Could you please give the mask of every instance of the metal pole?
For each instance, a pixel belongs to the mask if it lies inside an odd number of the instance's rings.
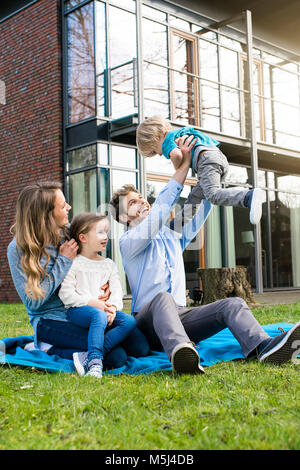
[[[141,123],[144,119],[144,92],[143,69],[143,62],[142,31],[142,0],[136,0],[136,26],[137,48],[137,80],[138,102],[138,123]],[[141,194],[146,198],[146,175],[145,162],[143,156],[140,154],[138,154],[139,167],[140,189]]]
[[[252,16],[251,11],[245,10],[246,28],[247,54],[248,62],[248,75],[249,97],[250,123],[251,153],[252,181],[253,188],[258,187],[258,157],[257,152],[256,129],[254,97],[253,74],[253,54],[252,31]],[[261,247],[261,228],[260,223],[254,226],[255,250],[255,262],[256,284],[256,293],[262,293],[263,291],[262,256]]]

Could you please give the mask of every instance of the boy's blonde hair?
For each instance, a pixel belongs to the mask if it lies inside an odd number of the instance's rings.
[[[138,126],[137,131],[136,140],[138,149],[143,156],[148,157],[152,157],[156,155],[156,153],[153,147],[161,138],[166,136],[166,134],[172,130],[172,126],[167,120],[160,116],[153,116],[146,119]]]

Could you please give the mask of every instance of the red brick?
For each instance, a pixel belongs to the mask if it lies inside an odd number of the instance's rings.
[[[10,274],[6,253],[8,245],[12,237],[8,230],[14,222],[16,200],[20,190],[29,183],[42,179],[50,178],[63,182],[62,153],[62,127],[61,40],[60,0],[40,0],[1,23],[0,46],[2,58],[0,65],[0,79],[4,81],[6,86],[6,105],[0,105],[1,134],[0,143],[0,204],[1,210],[0,225],[2,240],[0,247],[0,302],[19,302],[20,300],[15,290]]]

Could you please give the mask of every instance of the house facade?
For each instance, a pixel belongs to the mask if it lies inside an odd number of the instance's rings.
[[[300,289],[300,50],[287,34],[256,28],[261,12],[252,12],[250,7],[232,14],[234,2],[228,2],[227,12],[221,2],[176,2],[161,0],[76,0],[60,1],[40,0],[28,2],[10,2],[9,6],[1,7],[0,44],[4,59],[0,66],[0,110],[2,139],[0,143],[1,213],[1,230],[4,240],[1,247],[0,288],[0,301],[18,301],[10,276],[6,259],[6,249],[11,237],[9,229],[13,222],[16,198],[20,189],[31,181],[50,179],[61,181],[73,215],[83,211],[106,211],[113,191],[126,183],[135,184],[151,203],[174,172],[171,163],[159,156],[144,160],[136,149],[135,137],[137,124],[147,116],[158,114],[168,118],[174,127],[190,125],[202,130],[220,142],[230,164],[230,172],[223,186],[261,187],[267,192],[260,227],[250,225],[247,209],[215,206],[206,224],[184,255],[188,289],[199,286],[197,267],[211,268],[245,266],[253,289]],[[118,263],[125,293],[130,294],[118,247],[118,240],[124,229],[112,222],[110,243],[106,253]],[[180,208],[197,179],[190,170],[176,211]]]

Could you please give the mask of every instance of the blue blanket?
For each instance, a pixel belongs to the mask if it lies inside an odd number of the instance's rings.
[[[23,349],[27,343],[33,341],[33,336],[21,336],[13,338],[7,338],[0,340],[0,363],[33,367],[51,372],[63,372],[72,373],[75,371],[73,361],[60,358],[59,356],[50,356],[41,351],[34,351],[28,352]],[[240,345],[229,330],[226,329],[203,341],[198,344],[201,361],[201,365],[208,366],[224,361],[228,361],[244,358]],[[150,355],[146,357],[138,358],[129,357],[127,363],[121,368],[104,372],[107,374],[122,374],[120,373],[133,374],[150,373],[163,370],[171,370],[171,365],[166,354],[162,352],[151,351]],[[294,325],[287,323],[276,323],[278,324],[264,325],[263,328],[272,338],[280,333],[279,327],[283,328],[286,332]]]

